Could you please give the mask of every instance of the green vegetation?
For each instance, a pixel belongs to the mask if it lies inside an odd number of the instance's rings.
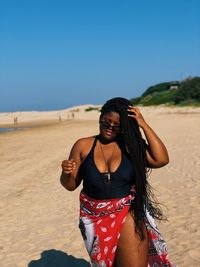
[[[174,104],[173,97],[176,93],[176,89],[172,89],[167,91],[161,92],[154,92],[153,94],[149,94],[142,98],[140,102],[140,104],[145,105],[158,105],[167,103],[170,104]]]
[[[155,93],[163,92],[167,91],[171,83],[169,82],[164,82],[166,83],[161,83],[154,86],[149,87],[142,95],[142,97],[146,97],[144,96]]]
[[[177,92],[174,97],[174,100],[175,104],[180,104],[184,102],[192,103],[197,102],[195,103],[200,102],[200,77],[195,77],[195,78],[183,81],[180,86],[179,90]]]
[[[154,86],[149,87],[142,95],[141,97],[131,99],[130,102],[131,101],[133,105],[141,105],[145,106],[152,105],[158,105],[162,104],[169,105],[175,105],[186,106],[184,105],[200,106],[200,77],[195,77],[193,78],[189,78],[179,83],[180,82],[167,82],[158,84]],[[175,85],[176,87],[173,86]]]
[[[95,110],[100,111],[100,108],[98,107],[89,107],[85,109],[86,112]]]

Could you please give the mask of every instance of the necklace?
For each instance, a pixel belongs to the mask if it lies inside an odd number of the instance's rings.
[[[103,157],[105,163],[108,167],[108,172],[104,172],[103,175],[104,176],[106,176],[108,182],[109,181],[111,180],[111,174],[110,170],[109,165],[106,160],[105,157],[102,146],[101,142],[99,142],[100,144],[100,146]],[[110,160],[111,163],[113,156],[116,145],[116,142],[113,148]]]

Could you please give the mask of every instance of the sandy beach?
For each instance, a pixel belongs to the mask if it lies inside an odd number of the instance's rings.
[[[13,117],[18,117],[17,127],[26,126],[24,130],[0,133],[0,217],[0,267],[89,267],[89,259],[78,228],[79,204],[79,194],[81,186],[74,192],[67,191],[60,185],[59,178],[61,170],[60,166],[63,159],[67,158],[72,145],[78,138],[98,134],[98,120],[99,112],[95,110],[86,112],[86,105],[62,111],[48,112],[42,112],[0,113],[0,127],[13,127]],[[169,253],[171,261],[179,267],[200,267],[200,232],[199,228],[200,212],[200,184],[199,179],[200,157],[200,108],[141,107],[141,110],[146,120],[158,134],[167,146],[171,162],[166,166],[160,169],[153,170],[149,177],[159,201],[163,204],[163,210],[168,219],[168,222],[162,222],[159,227],[168,244]]]

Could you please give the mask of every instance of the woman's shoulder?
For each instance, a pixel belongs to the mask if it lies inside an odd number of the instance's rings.
[[[93,143],[94,145],[95,136],[91,136],[87,137],[81,138],[76,141],[73,146],[72,151],[77,151],[75,152],[80,154],[82,159],[86,157],[86,156],[89,152],[91,150]]]
[[[83,147],[91,146],[91,145],[94,141],[96,136],[88,136],[90,137],[86,137],[78,139],[75,143],[74,146]]]

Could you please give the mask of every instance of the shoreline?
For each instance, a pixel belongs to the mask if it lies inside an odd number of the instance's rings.
[[[10,123],[4,124],[0,124],[0,128],[26,128],[41,127],[51,125],[55,125],[63,122],[54,121],[50,120],[40,120],[38,121],[31,121],[23,122],[15,124],[8,124]]]
[[[80,125],[91,122],[96,122],[96,120],[72,120],[60,121],[62,122],[46,120],[44,121],[39,121],[20,123],[11,126],[10,124],[0,124],[0,129],[4,129],[5,128],[9,129],[13,129],[15,130],[1,131],[0,130],[0,135],[5,134],[12,134],[24,131],[41,129],[52,128],[56,128],[63,127]]]
[[[56,125],[60,123],[53,121],[35,121],[33,122],[28,122],[13,124],[14,125],[8,124],[0,124],[0,129],[0,134],[11,133],[13,133],[30,129],[37,128],[46,127]],[[1,130],[2,129],[7,129],[9,130],[1,131]]]

